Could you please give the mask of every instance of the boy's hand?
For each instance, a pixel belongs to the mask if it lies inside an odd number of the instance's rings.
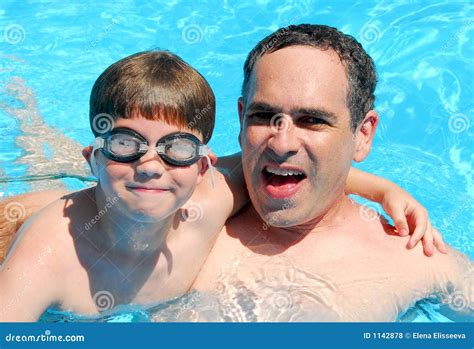
[[[410,249],[414,248],[421,238],[423,246],[423,249],[426,256],[432,256],[434,251],[433,245],[442,253],[447,253],[447,248],[439,231],[431,225],[427,210],[417,201],[410,195],[402,189],[398,187],[389,191],[384,194],[383,199],[381,203],[384,209],[391,217],[400,236],[406,236],[412,234],[406,247]]]

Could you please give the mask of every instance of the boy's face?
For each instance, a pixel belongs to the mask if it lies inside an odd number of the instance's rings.
[[[154,149],[149,149],[147,153],[137,160],[129,163],[116,162],[108,159],[99,151],[95,152],[99,170],[96,174],[103,192],[107,198],[119,197],[119,209],[125,214],[138,221],[147,222],[157,222],[176,212],[191,196],[207,168],[206,159],[202,158],[194,164],[187,166],[174,166],[164,162]],[[114,123],[114,128],[123,127],[129,128],[143,136],[147,140],[149,145],[155,145],[162,137],[175,132],[184,131],[163,121],[152,121],[140,117],[132,119],[117,119]],[[193,133],[202,141],[202,135],[186,130],[186,132]]]

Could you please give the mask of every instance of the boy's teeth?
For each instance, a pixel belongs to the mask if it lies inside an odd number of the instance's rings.
[[[295,170],[291,170],[283,169],[276,168],[266,167],[266,170],[270,173],[277,175],[283,176],[294,175],[303,175],[303,173]]]

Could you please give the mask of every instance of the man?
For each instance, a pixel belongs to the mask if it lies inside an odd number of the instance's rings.
[[[466,303],[461,313],[472,311],[472,277],[467,274],[471,262],[457,251],[450,250],[448,255],[439,254],[427,259],[420,250],[412,252],[402,248],[403,239],[393,236],[393,228],[385,222],[367,214],[367,209],[351,201],[344,193],[344,184],[352,161],[360,162],[368,156],[379,118],[374,109],[374,95],[376,75],[373,61],[354,38],[327,26],[299,25],[280,29],[263,40],[252,51],[245,62],[242,95],[238,102],[241,130],[239,138],[242,149],[243,171],[252,203],[230,220],[220,235],[194,285],[195,289],[214,293],[226,300],[221,313],[229,309],[240,308],[240,319],[274,320],[335,321],[391,321],[416,301],[434,293],[461,294]]]

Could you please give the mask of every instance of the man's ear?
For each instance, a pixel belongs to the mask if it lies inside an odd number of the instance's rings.
[[[239,144],[241,145],[241,138],[242,128],[244,116],[244,106],[243,97],[240,97],[238,100],[238,109],[240,125],[240,129],[238,137]]]
[[[359,162],[363,161],[368,155],[370,151],[373,139],[379,120],[378,114],[374,110],[370,110],[365,116],[363,120],[356,130],[354,135],[354,139],[356,144],[355,153],[353,159],[354,161]]]

